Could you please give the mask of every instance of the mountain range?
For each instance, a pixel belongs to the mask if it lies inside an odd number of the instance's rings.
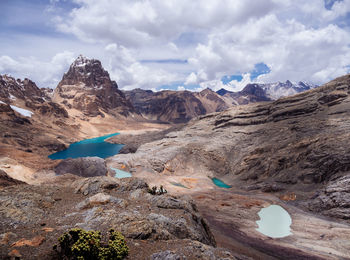
[[[102,66],[101,61],[90,59],[80,55],[71,65],[57,86],[53,91],[49,89],[40,89],[29,79],[20,80],[6,75],[0,76],[0,101],[10,104],[14,103],[22,107],[37,111],[41,114],[59,114],[67,117],[71,115],[82,118],[102,117],[109,115],[115,118],[126,118],[135,117],[165,123],[181,123],[186,122],[195,117],[209,113],[223,111],[232,106],[258,102],[274,100],[280,97],[301,92],[315,87],[316,86],[300,82],[296,85],[288,81],[284,83],[258,84],[249,84],[240,92],[231,92],[224,89],[215,92],[210,89],[206,89],[199,92],[166,90],[157,92],[149,90],[136,89],[129,91],[121,91],[116,82],[111,80],[109,74]]]

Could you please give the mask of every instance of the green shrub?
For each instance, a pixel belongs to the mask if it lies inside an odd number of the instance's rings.
[[[61,257],[66,259],[83,260],[91,260],[96,259],[103,260],[122,259],[128,255],[129,249],[126,244],[125,239],[120,232],[117,232],[112,229],[109,232],[109,239],[107,245],[101,243],[101,233],[98,231],[86,231],[79,228],[75,228],[65,233],[58,239],[60,248],[59,251],[56,245],[54,248]]]

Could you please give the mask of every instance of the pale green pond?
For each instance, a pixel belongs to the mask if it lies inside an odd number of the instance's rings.
[[[271,205],[267,207],[262,209],[258,213],[260,220],[256,221],[258,227],[256,230],[265,235],[274,238],[280,238],[292,235],[290,227],[292,223],[291,217],[289,214],[285,209],[278,205]]]
[[[128,178],[132,177],[132,174],[130,173],[116,168],[110,167],[114,172],[115,170],[115,177],[120,179],[124,178]]]

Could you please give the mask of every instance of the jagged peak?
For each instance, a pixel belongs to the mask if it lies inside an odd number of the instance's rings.
[[[74,62],[73,62],[71,66],[74,67],[85,67],[86,65],[91,63],[92,61],[92,60],[81,54],[80,54]]]

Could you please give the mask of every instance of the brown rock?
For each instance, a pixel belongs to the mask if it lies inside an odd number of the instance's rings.
[[[24,238],[21,239],[11,245],[11,247],[19,247],[26,246],[37,247],[41,245],[45,240],[45,238],[41,236],[37,236],[33,238],[29,240],[28,240]]]
[[[17,249],[14,249],[7,255],[11,257],[21,258],[22,256],[20,253]]]

